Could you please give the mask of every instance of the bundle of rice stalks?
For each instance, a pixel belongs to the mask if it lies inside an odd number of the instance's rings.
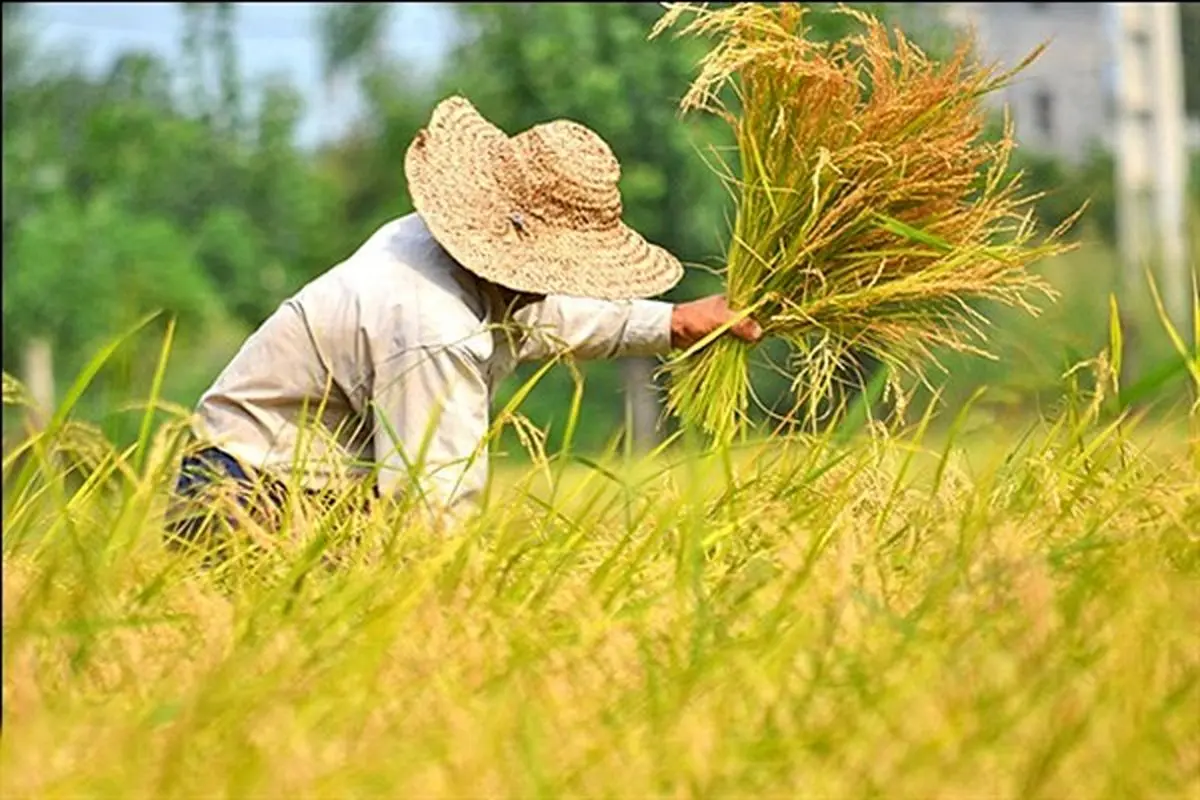
[[[1030,204],[1037,196],[1021,196],[1018,174],[1009,174],[1008,159],[1014,145],[1010,123],[999,141],[987,140],[984,96],[1000,88],[1038,56],[1040,48],[1009,72],[974,62],[969,40],[942,64],[930,59],[900,32],[857,10],[839,7],[860,32],[835,43],[812,41],[803,5],[744,3],[718,10],[690,4],[671,4],[651,34],[653,39],[687,13],[694,16],[676,35],[697,34],[716,38],[681,106],[717,114],[732,127],[739,162],[717,164],[737,202],[726,262],[729,305],[758,319],[767,335],[787,340],[793,355],[787,369],[797,401],[792,413],[814,413],[851,352],[872,356],[888,367],[893,390],[906,373],[923,379],[937,347],[983,354],[985,319],[972,304],[988,299],[1036,313],[1029,293],[1054,294],[1029,268],[1033,262],[1069,249],[1060,238],[1077,214],[1059,229],[1038,238]],[[751,402],[749,347],[731,337],[713,337],[669,364],[669,410],[723,441],[745,430]]]

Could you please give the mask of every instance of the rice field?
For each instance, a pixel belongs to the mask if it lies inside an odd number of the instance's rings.
[[[1200,781],[1200,418],[1110,413],[1101,358],[1090,390],[1065,388],[1059,408],[1019,426],[991,426],[968,407],[928,415],[899,431],[865,423],[700,454],[678,444],[641,460],[556,456],[533,469],[499,468],[488,512],[453,536],[437,536],[377,509],[362,516],[299,509],[280,536],[250,529],[228,561],[205,569],[196,557],[163,548],[160,519],[180,440],[171,425],[146,430],[142,445],[118,454],[57,419],[29,449],[6,459],[3,558],[3,737],[0,741],[0,791],[6,797],[725,797],[1066,798],[1197,797]],[[83,474],[67,475],[68,463],[89,462]]]
[[[1058,400],[1035,417],[994,416],[981,401],[907,410],[907,422],[873,422],[864,402],[800,434],[744,438],[751,395],[747,352],[725,341],[671,364],[673,408],[717,439],[714,447],[676,438],[645,457],[546,452],[514,401],[497,415],[531,451],[532,466],[501,458],[484,511],[451,532],[432,531],[401,505],[354,511],[295,500],[279,530],[248,524],[219,557],[166,547],[162,518],[185,439],[182,420],[162,421],[160,395],[173,328],[169,328],[135,444],[118,447],[75,416],[74,407],[109,358],[140,326],[96,355],[43,428],[7,446],[3,464],[3,677],[0,793],[6,798],[363,797],[1200,798],[1200,359],[1167,324],[1179,368],[1121,388],[1121,337],[1114,301],[1108,349],[1064,375]],[[736,307],[766,314],[769,332],[796,346],[795,386],[819,397],[850,347],[865,347],[893,367],[924,363],[937,347],[975,354],[954,326],[983,324],[970,302],[985,298],[1029,311],[1021,292],[1043,286],[1024,266],[1061,248],[1033,242],[1023,203],[1001,173],[1012,141],[970,147],[983,119],[966,113],[997,75],[959,73],[966,53],[942,67],[871,25],[860,56],[802,45],[798,10],[758,11],[743,5],[707,18],[734,31],[734,61],[709,60],[709,83],[741,70],[740,167],[729,286]],[[773,137],[787,99],[813,136]],[[1190,397],[1173,404],[1155,396],[1174,378],[1190,378]],[[15,411],[27,401],[23,387],[4,375],[4,404]],[[859,90],[862,65],[874,65],[869,98]],[[982,201],[963,207],[983,174]],[[1050,351],[1044,335],[1023,342]]]

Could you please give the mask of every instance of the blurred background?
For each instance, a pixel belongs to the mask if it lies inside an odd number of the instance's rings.
[[[554,117],[573,117],[602,133],[623,163],[622,190],[630,223],[692,264],[720,266],[730,201],[699,153],[727,135],[712,119],[679,119],[675,106],[694,73],[700,42],[645,38],[662,11],[658,4],[4,3],[3,19],[3,369],[22,378],[46,407],[60,397],[82,366],[121,330],[149,311],[163,308],[178,321],[165,398],[190,408],[247,335],[289,294],[351,253],[379,224],[410,211],[402,169],[404,149],[438,100],[453,91],[464,94],[508,133]],[[1143,268],[1155,271],[1168,314],[1188,332],[1200,162],[1200,7],[1182,3],[915,3],[863,5],[897,25],[935,56],[947,54],[967,30],[983,58],[1013,66],[1041,41],[1050,48],[1004,95],[992,98],[998,132],[1005,103],[1013,121],[1028,188],[1047,193],[1036,208],[1040,224],[1054,227],[1088,199],[1091,207],[1072,233],[1080,248],[1041,268],[1063,296],[1037,320],[997,310],[991,345],[999,359],[946,357],[932,378],[953,404],[987,383],[984,407],[998,421],[1030,414],[1055,398],[1063,371],[1107,345],[1110,293],[1119,299],[1126,333],[1128,381],[1145,395],[1183,394],[1183,373],[1150,299]],[[643,446],[662,433],[652,362],[588,364],[581,447],[598,448],[625,429]],[[128,408],[147,396],[166,325],[162,319],[114,357],[79,410],[119,439],[131,437],[140,418]],[[555,440],[572,392],[570,375],[558,370],[545,379],[523,410]],[[720,290],[719,280],[696,268],[669,297],[685,299]],[[764,369],[756,380],[766,406],[786,404],[787,384]],[[825,4],[813,4],[816,35],[836,38],[846,26]],[[5,414],[6,437],[20,428],[20,420]]]

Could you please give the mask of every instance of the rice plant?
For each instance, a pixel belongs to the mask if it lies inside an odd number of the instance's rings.
[[[1014,144],[1010,124],[998,142],[983,137],[986,116],[982,101],[1037,57],[1040,48],[1010,72],[974,62],[968,40],[945,62],[931,60],[899,30],[890,33],[876,18],[847,7],[838,10],[856,21],[861,32],[834,43],[811,40],[803,4],[739,4],[719,10],[673,3],[650,35],[657,36],[690,14],[677,35],[703,35],[716,39],[681,107],[719,115],[731,127],[736,143],[736,165],[718,156],[717,166],[737,202],[725,267],[731,306],[761,321],[766,335],[786,340],[793,354],[788,371],[800,410],[813,417],[851,351],[875,357],[890,371],[893,390],[905,374],[922,378],[939,348],[986,354],[985,318],[975,306],[988,299],[1036,313],[1035,296],[1054,297],[1047,284],[1028,269],[1034,262],[1070,248],[1061,239],[1066,226],[1039,236],[1030,205],[1008,163]],[[670,363],[669,408],[685,421],[726,442],[745,430],[752,399],[749,347],[727,337],[701,343]]]
[[[66,413],[5,461],[3,537],[3,737],[0,741],[0,794],[6,797],[797,797],[1190,797],[1200,788],[1200,657],[1193,628],[1200,609],[1200,474],[1173,419],[1161,427],[1128,414],[1106,415],[1121,343],[1068,376],[1060,413],[1016,431],[971,433],[973,406],[935,428],[932,410],[908,431],[830,430],[702,454],[671,447],[644,462],[582,457],[545,468],[501,467],[488,509],[451,536],[437,535],[395,509],[309,509],[268,530],[250,521],[216,567],[163,546],[163,506],[183,441],[174,423],[152,430],[133,451],[109,449],[74,482],[63,477],[78,444]],[[19,402],[21,386],[6,379],[6,401]]]

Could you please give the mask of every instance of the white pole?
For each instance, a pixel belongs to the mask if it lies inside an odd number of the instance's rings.
[[[1150,18],[1152,46],[1150,50],[1153,79],[1149,88],[1155,109],[1156,133],[1153,154],[1154,162],[1158,244],[1157,252],[1160,262],[1159,280],[1165,308],[1177,330],[1186,336],[1191,329],[1190,310],[1191,285],[1186,244],[1185,199],[1188,164],[1185,136],[1185,120],[1179,10],[1179,3],[1148,3],[1143,6]]]
[[[1116,159],[1119,233],[1124,292],[1127,296],[1145,293],[1144,269],[1152,267],[1171,322],[1185,336],[1191,328],[1190,313],[1191,284],[1185,233],[1185,194],[1187,166],[1178,3],[1115,3],[1116,31],[1115,52],[1118,66]],[[1130,330],[1127,364],[1131,374],[1136,374],[1138,331]]]
[[[1117,63],[1115,156],[1119,250],[1122,263],[1122,294],[1127,298],[1140,292],[1150,229],[1150,166],[1147,156],[1151,148],[1152,112],[1147,91],[1149,67],[1146,51],[1143,5],[1136,3],[1114,3],[1111,7],[1115,22],[1114,49]],[[1138,330],[1126,325],[1126,380],[1137,374]]]
[[[633,452],[641,454],[651,449],[658,443],[658,432],[657,428],[660,405],[655,391],[654,380],[655,363],[652,359],[640,358],[627,358],[622,360],[621,370],[624,387],[627,431]]]
[[[55,391],[52,348],[49,339],[38,337],[30,340],[26,347],[24,355],[24,375],[26,387],[29,393],[32,406],[28,411],[28,418],[32,429],[40,429],[49,421],[55,410]]]

